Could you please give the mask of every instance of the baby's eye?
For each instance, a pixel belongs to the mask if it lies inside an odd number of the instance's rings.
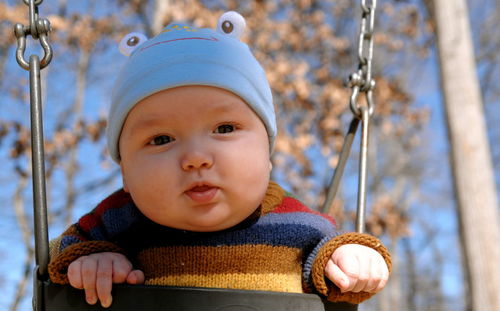
[[[215,131],[215,133],[221,133],[221,134],[225,133],[229,133],[234,131],[235,129],[234,125],[228,124],[225,124],[218,126]]]
[[[156,145],[154,146],[163,145],[171,142],[175,140],[171,137],[167,135],[160,135],[155,137],[148,143],[151,145]]]

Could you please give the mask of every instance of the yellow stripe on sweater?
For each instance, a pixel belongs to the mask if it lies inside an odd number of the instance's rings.
[[[234,245],[230,246],[187,246],[159,247],[147,249],[140,253],[137,258],[139,263],[138,268],[144,271],[146,279],[156,277],[176,275],[204,275],[241,273],[246,274],[292,274],[301,275],[301,259],[302,253],[299,249],[283,246],[259,245]]]
[[[301,274],[280,274],[276,273],[262,274],[248,274],[235,273],[231,274],[196,275],[196,274],[175,275],[158,277],[147,279],[145,285],[183,286],[188,287],[202,287],[223,288],[249,290],[255,290],[283,292],[302,293]]]

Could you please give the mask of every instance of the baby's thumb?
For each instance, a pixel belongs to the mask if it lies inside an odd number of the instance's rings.
[[[331,260],[329,260],[326,267],[325,268],[325,274],[342,292],[348,289],[350,284],[348,276]]]
[[[128,275],[126,281],[129,284],[143,284],[145,280],[145,278],[144,273],[140,270],[132,270]]]

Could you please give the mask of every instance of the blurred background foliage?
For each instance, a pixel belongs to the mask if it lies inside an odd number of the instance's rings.
[[[112,84],[125,57],[119,54],[116,45],[125,34],[136,30],[152,36],[171,21],[184,21],[199,27],[215,27],[218,17],[226,10],[236,10],[246,18],[247,30],[243,38],[265,69],[272,88],[278,120],[279,133],[273,158],[273,177],[313,208],[321,207],[352,115],[348,105],[350,89],[345,86],[345,80],[358,66],[357,50],[360,14],[359,2],[350,0],[256,0],[252,1],[212,0],[133,0],[83,1],[45,0],[40,6],[40,15],[49,19],[53,28],[50,39],[55,53],[51,65],[42,71],[43,84],[50,236],[54,237],[107,194],[121,186],[118,168],[108,157],[103,136]],[[376,81],[375,98],[376,106],[371,129],[369,161],[368,231],[383,238],[394,254],[395,272],[386,291],[362,306],[361,310],[462,310],[465,290],[447,156],[448,147],[441,107],[435,50],[435,29],[429,13],[427,1],[409,0],[379,1],[377,9],[373,75]],[[2,231],[0,238],[1,257],[0,286],[5,292],[0,300],[1,306],[10,310],[29,310],[31,290],[30,276],[33,265],[32,213],[31,208],[28,74],[16,65],[13,23],[28,24],[27,8],[22,1],[5,0],[0,2],[0,159],[0,199],[5,202],[1,214]],[[498,141],[500,133],[498,69],[500,37],[496,27],[500,12],[495,0],[469,1],[478,68],[491,141]],[[335,217],[341,230],[352,230],[356,204],[357,146],[356,141],[339,194],[329,213]],[[497,180],[500,161],[500,148],[492,144]],[[31,52],[41,54],[37,45],[27,45]]]

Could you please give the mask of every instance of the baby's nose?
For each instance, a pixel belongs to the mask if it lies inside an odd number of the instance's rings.
[[[200,150],[188,150],[184,155],[181,161],[181,165],[183,170],[187,171],[192,170],[212,167],[213,163],[213,156],[208,152]]]

